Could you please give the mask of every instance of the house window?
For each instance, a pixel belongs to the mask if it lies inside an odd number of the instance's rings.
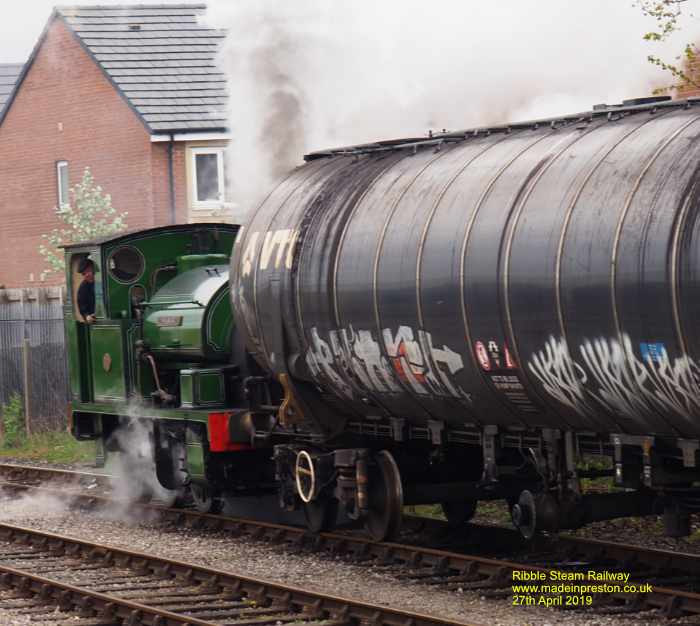
[[[69,190],[68,167],[68,161],[59,161],[56,163],[57,183],[57,195],[59,207],[63,207],[69,205]]]
[[[192,194],[194,206],[218,206],[225,200],[224,185],[224,148],[193,148],[192,153]]]

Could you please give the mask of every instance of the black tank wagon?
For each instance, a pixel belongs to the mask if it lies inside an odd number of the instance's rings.
[[[314,152],[270,193],[238,237],[232,261],[232,303],[249,351],[261,368],[284,385],[287,411],[279,411],[281,425],[309,432],[309,444],[277,445],[278,476],[287,478],[287,502],[299,495],[310,504],[339,495],[360,513],[366,498],[361,492],[364,481],[385,483],[386,512],[379,535],[396,527],[401,503],[431,500],[446,501],[453,516],[468,515],[476,498],[505,497],[514,505],[514,519],[527,535],[535,529],[574,526],[592,519],[647,512],[663,504],[671,532],[683,532],[696,497],[700,401],[700,337],[695,325],[700,313],[699,203],[700,111],[694,101],[635,100],[560,119]],[[610,497],[582,498],[578,491],[577,456],[584,451],[611,455],[617,483],[635,490]],[[314,477],[316,487],[298,477]],[[335,489],[317,490],[331,481]]]

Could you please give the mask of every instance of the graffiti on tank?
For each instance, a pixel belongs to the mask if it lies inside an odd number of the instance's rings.
[[[543,350],[533,354],[528,364],[529,370],[534,374],[544,387],[545,391],[561,403],[585,415],[589,414],[590,410],[584,386],[587,381],[586,371],[571,358],[566,342],[550,337]]]
[[[271,267],[276,270],[282,267],[291,270],[293,259],[293,254],[298,232],[292,228],[266,232],[262,237],[260,232],[252,232],[247,239],[241,260],[241,276],[246,277],[253,273],[255,257],[260,247],[260,254],[258,266],[260,270],[266,270]]]
[[[671,359],[662,344],[641,344],[640,351],[645,355],[641,359],[636,353],[631,339],[625,333],[620,341],[613,339],[586,340],[578,347],[579,361],[572,358],[563,340],[550,337],[544,349],[534,354],[528,364],[529,369],[539,380],[550,395],[584,415],[590,414],[592,410],[591,400],[595,400],[613,412],[634,418],[651,406],[663,412],[672,412],[685,418],[700,411],[700,397],[697,392],[700,379],[700,369],[694,361],[686,356]],[[648,345],[661,347],[650,351]]]
[[[313,375],[317,378],[325,378],[340,393],[344,396],[351,399],[353,398],[353,391],[351,387],[339,373],[338,371],[340,355],[334,353],[331,345],[319,336],[317,329],[313,327],[310,334],[311,342],[311,347],[306,356],[306,361],[309,368]]]
[[[355,331],[352,327],[338,331],[334,330],[329,333],[329,342],[321,338],[315,326],[310,331],[311,347],[306,356],[307,364],[314,375],[325,377],[337,390],[350,399],[354,398],[353,388],[347,381],[352,380],[356,388],[386,393],[394,393],[400,391],[400,386],[395,382],[389,362],[381,353],[379,345],[372,337],[370,331]]]
[[[461,356],[447,347],[438,348],[433,345],[431,334],[420,330],[415,336],[412,328],[401,326],[395,334],[389,329],[384,329],[383,336],[387,357],[370,331],[350,328],[330,331],[327,341],[321,337],[315,327],[311,329],[311,347],[306,356],[307,364],[316,377],[324,377],[342,394],[351,399],[355,397],[355,392],[400,393],[402,389],[399,380],[420,395],[441,395],[469,400],[469,395],[450,378],[464,367]]]
[[[438,348],[433,345],[431,334],[419,329],[415,339],[413,329],[407,326],[401,326],[394,336],[390,329],[384,329],[383,337],[387,353],[397,374],[402,381],[409,385],[414,392],[421,395],[437,395],[468,399],[468,394],[453,382],[452,377],[464,367],[461,356],[446,346]]]

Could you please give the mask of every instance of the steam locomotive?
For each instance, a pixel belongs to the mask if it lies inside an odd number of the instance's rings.
[[[98,439],[107,455],[123,449],[118,433],[147,423],[158,480],[176,493],[189,489],[198,508],[212,511],[225,496],[277,494],[282,508],[303,510],[312,531],[333,528],[339,512],[362,522],[375,540],[397,535],[405,505],[440,503],[451,525],[465,524],[481,500],[507,500],[515,525],[525,537],[616,517],[662,513],[669,536],[688,534],[691,514],[700,508],[700,336],[695,325],[700,317],[700,109],[697,102],[647,97],[559,118],[373,143],[311,153],[272,190],[243,227],[220,224],[177,225],[118,235],[65,248],[70,297],[65,308],[73,400],[72,429],[78,439]],[[77,265],[87,257],[96,264],[96,322],[86,325],[76,310]],[[610,475],[618,488],[608,494],[583,493],[582,478]],[[593,456],[610,461],[595,467],[580,462]]]

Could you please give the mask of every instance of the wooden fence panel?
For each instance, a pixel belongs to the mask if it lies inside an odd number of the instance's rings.
[[[62,308],[64,299],[63,288],[0,289],[0,405],[6,403],[14,392],[23,397],[29,430],[35,431],[59,429],[65,427],[69,397],[69,389]]]

